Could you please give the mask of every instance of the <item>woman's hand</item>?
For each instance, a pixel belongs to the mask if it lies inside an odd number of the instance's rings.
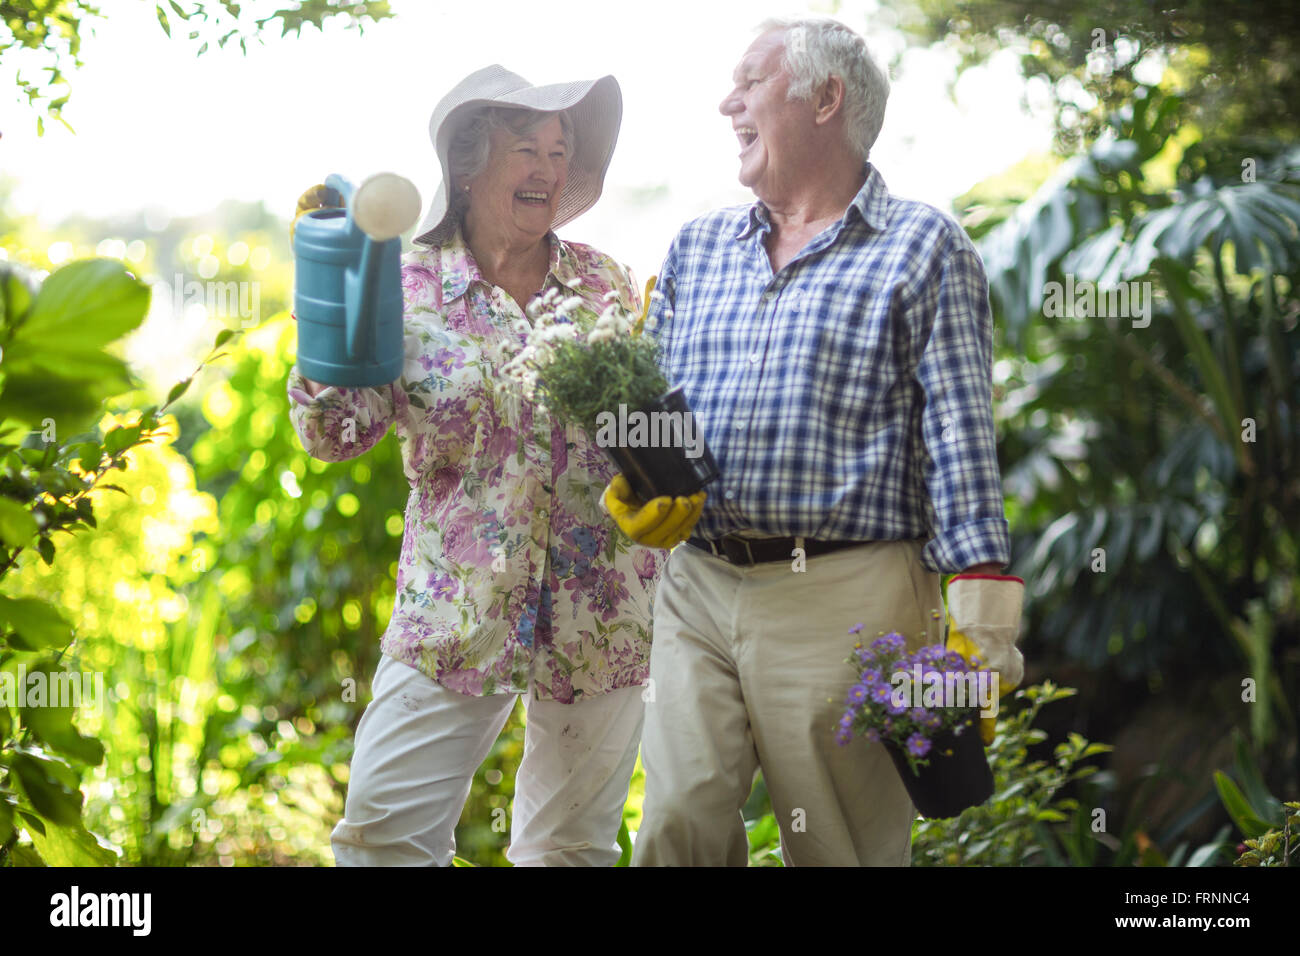
[[[295,214],[290,227],[290,240],[292,245],[297,220],[306,213],[322,208],[338,208],[344,205],[342,197],[339,192],[322,184],[317,184],[302,193],[298,200]]]

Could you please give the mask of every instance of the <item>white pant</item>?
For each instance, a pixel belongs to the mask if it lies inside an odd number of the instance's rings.
[[[511,714],[517,695],[468,696],[446,689],[411,666],[384,655],[372,683],[373,698],[358,725],[344,816],[330,835],[336,862],[339,866],[450,865],[455,851],[454,831],[471,788],[472,779]],[[516,777],[510,844],[506,856],[515,865],[612,865],[620,855],[616,840],[638,750],[644,714],[643,690],[639,685],[571,704],[525,699],[526,726],[524,752]]]

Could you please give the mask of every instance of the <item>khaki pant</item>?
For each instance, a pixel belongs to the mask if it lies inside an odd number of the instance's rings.
[[[807,559],[804,572],[783,561],[740,568],[684,544],[671,553],[656,592],[651,673],[642,750],[647,782],[643,823],[636,837],[633,865],[747,865],[748,845],[740,810],[750,794],[756,768],[761,767],[779,826],[785,865],[908,865],[914,808],[884,747],[859,737],[843,747],[834,738],[847,692],[858,676],[848,659],[858,639],[869,641],[882,631],[903,633],[910,649],[943,640],[943,625],[931,619],[931,609],[943,612],[939,576],[920,565],[921,541],[876,542]],[[865,625],[860,636],[847,633],[857,622]]]

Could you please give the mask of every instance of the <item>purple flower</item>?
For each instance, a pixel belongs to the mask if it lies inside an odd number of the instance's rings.
[[[848,634],[856,634],[860,633],[863,629],[864,625],[862,623],[858,623],[849,629]]]
[[[883,705],[889,703],[891,695],[891,688],[881,682],[870,687],[868,692],[870,698],[874,703]]]
[[[863,672],[861,678],[862,684],[869,688],[877,686],[883,682],[883,674],[877,669],[868,669]]]
[[[855,685],[849,690],[847,697],[847,702],[852,705],[860,704],[867,698],[868,692],[868,687],[863,682]]]
[[[902,636],[896,633],[891,634],[878,638],[872,642],[871,647],[874,651],[881,652],[900,651],[905,647],[905,642]]]
[[[907,750],[912,756],[919,757],[923,757],[931,749],[931,741],[919,732],[915,732],[907,739]]]
[[[852,738],[851,731],[846,728],[841,727],[837,732],[836,736],[838,744],[842,746],[847,745]]]
[[[909,709],[906,702],[898,703],[892,699],[892,694],[887,694],[887,701],[884,708],[892,715],[900,715],[904,713]]]
[[[656,556],[651,549],[646,548],[635,552],[633,558],[633,566],[640,582],[643,586],[654,579],[656,572]]]
[[[921,726],[930,729],[936,729],[940,727],[942,723],[942,718],[938,713],[924,708],[914,708],[911,717]]]
[[[873,728],[869,728],[866,733],[865,736],[867,740],[873,743],[878,743],[881,739],[879,732]]]
[[[945,662],[947,667],[952,670],[961,671],[965,671],[969,669],[966,661],[957,651],[949,651],[945,656]]]
[[[941,645],[931,645],[923,648],[916,655],[917,659],[922,663],[940,663],[945,658],[946,654],[945,648]]]

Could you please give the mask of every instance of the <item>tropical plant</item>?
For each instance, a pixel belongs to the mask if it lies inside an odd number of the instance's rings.
[[[1300,275],[1300,153],[1291,150],[1259,162],[1254,181],[1195,174],[1198,132],[1182,123],[1181,100],[1146,87],[1112,119],[1112,135],[1066,164],[1036,196],[994,227],[991,215],[977,228],[1001,335],[998,368],[1000,449],[1015,541],[1015,565],[1029,582],[1028,630],[1042,646],[1094,670],[1112,665],[1122,678],[1222,671],[1230,667],[1250,678],[1254,736],[1265,742],[1280,724],[1295,733],[1281,678],[1285,649],[1300,640],[1300,468],[1300,332],[1295,282]],[[1109,314],[1121,288],[1128,294],[1125,315]],[[977,196],[969,196],[966,210],[983,214]]]

